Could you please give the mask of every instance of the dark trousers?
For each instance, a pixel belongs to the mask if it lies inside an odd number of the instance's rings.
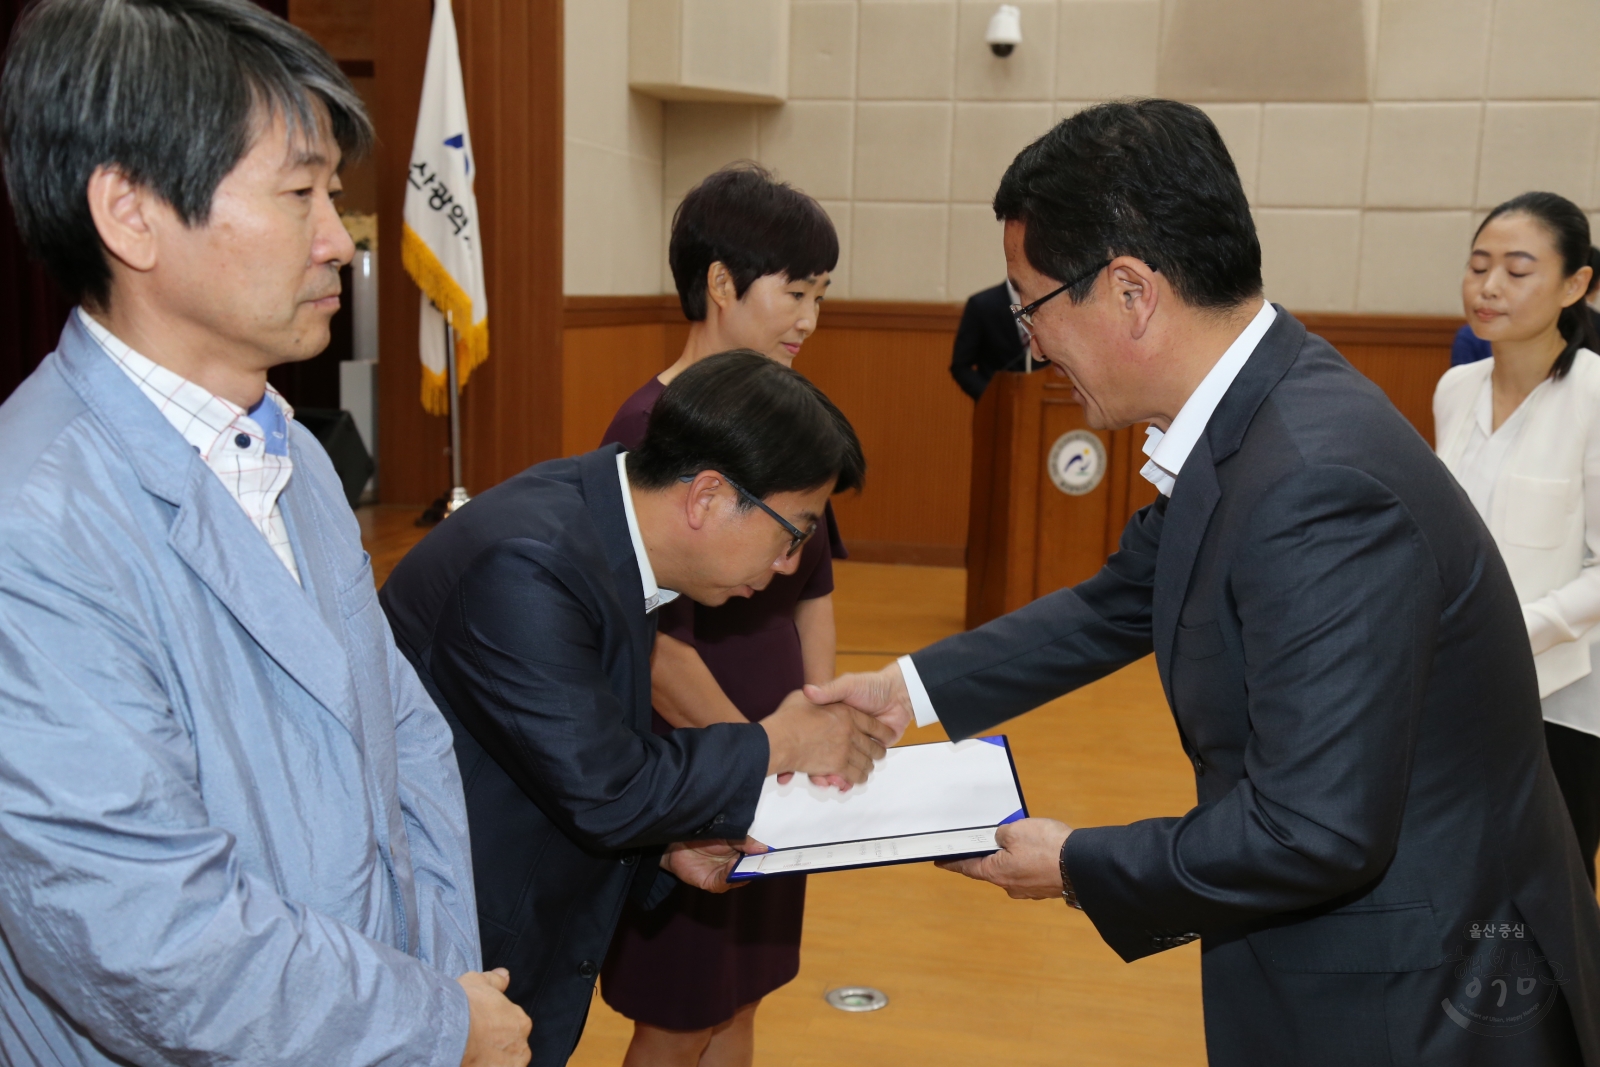
[[[1548,750],[1555,774],[1575,829],[1591,886],[1596,882],[1596,853],[1600,848],[1600,737],[1546,721],[1544,725]]]

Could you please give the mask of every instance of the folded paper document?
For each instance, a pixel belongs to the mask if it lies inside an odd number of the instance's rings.
[[[874,866],[994,852],[996,827],[1028,815],[1005,736],[894,748],[878,763],[867,783],[845,792],[815,786],[799,774],[782,786],[771,776],[764,783],[749,836],[769,846],[770,852],[744,857],[728,877],[732,881],[775,875]]]

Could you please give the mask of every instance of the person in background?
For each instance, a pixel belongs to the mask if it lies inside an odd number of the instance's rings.
[[[1451,367],[1459,366],[1489,358],[1492,354],[1491,344],[1474,333],[1473,326],[1469,322],[1459,328],[1452,341]],[[1600,271],[1590,281],[1587,297],[1589,302],[1588,315],[1600,335],[1600,308],[1595,307],[1595,300],[1600,294]]]
[[[341,162],[368,149],[374,132],[359,97],[331,58],[305,34],[246,0],[42,0],[21,18],[0,79],[0,141],[11,200],[24,238],[78,304],[53,352],[0,409],[0,960],[0,1060],[7,1064],[481,1065],[525,1065],[529,1018],[504,995],[509,975],[481,970],[465,803],[447,726],[385,627],[355,520],[328,457],[267,382],[268,369],[320,353],[339,303],[339,269],[356,251],[335,210]]]
[[[1600,270],[1600,251],[1592,247],[1588,219],[1572,202],[1549,192],[1530,192],[1495,207],[1476,233],[1463,281],[1463,304],[1474,336],[1492,347],[1492,359],[1450,369],[1439,382],[1433,399],[1438,454],[1466,492],[1497,542],[1518,594],[1535,658],[1548,752],[1576,833],[1590,882],[1595,883],[1595,855],[1600,846],[1600,674],[1593,669],[1591,644],[1600,615],[1600,354],[1600,335],[1584,298]]]
[[[1039,363],[1028,360],[1028,340],[1018,326],[1010,310],[1018,296],[1007,280],[1000,284],[972,295],[966,302],[953,346],[950,370],[951,376],[967,395],[976,401],[981,397],[994,375],[1002,371],[1029,371]]]
[[[807,879],[795,876],[755,882],[734,893],[715,895],[683,885],[657,909],[628,906],[603,968],[601,994],[609,1005],[636,1023],[626,1067],[709,1064],[725,1067],[752,1063],[754,1018],[762,998],[796,976]],[[651,410],[669,382],[710,354],[734,347],[750,348],[787,367],[815,328],[839,247],[833,226],[820,204],[753,165],[739,164],[713,173],[685,197],[674,218],[668,256],[690,332],[681,358],[623,402],[603,440],[634,450],[644,438]],[[807,539],[794,574],[780,575],[755,596],[712,607],[681,601],[664,607],[652,663],[653,728],[663,736],[675,728],[761,720],[803,684],[829,681],[835,672],[832,559],[846,555],[830,505],[820,535]]]

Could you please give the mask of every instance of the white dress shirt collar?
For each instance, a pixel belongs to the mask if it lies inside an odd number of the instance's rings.
[[[631,494],[631,487],[625,464],[626,452],[619,451],[616,458],[621,493],[630,537],[641,579],[646,614],[678,598],[679,593],[659,588],[643,541]]]
[[[1162,494],[1170,496],[1182,467],[1228,389],[1276,318],[1276,312],[1272,304],[1264,301],[1258,313],[1229,347],[1186,401],[1165,433],[1154,426],[1149,426],[1143,450],[1149,459],[1140,472],[1141,476],[1155,485]]]

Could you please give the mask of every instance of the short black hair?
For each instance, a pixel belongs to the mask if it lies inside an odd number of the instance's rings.
[[[630,480],[641,488],[659,490],[706,470],[716,470],[762,500],[782,492],[803,492],[831,482],[833,493],[862,488],[866,463],[853,426],[821,390],[797,372],[749,349],[738,349],[704,358],[675,377],[654,404],[643,441],[626,459]]]
[[[777,179],[757,164],[743,161],[715,171],[687,194],[673,216],[668,258],[684,315],[691,321],[704,321],[707,311],[707,275],[712,263],[720,261],[729,270],[740,298],[757,278],[778,273],[792,280],[811,277],[834,270],[839,256],[838,238],[830,218],[815,199]]]
[[[1137,257],[1165,275],[1176,294],[1191,306],[1209,309],[1233,308],[1262,293],[1260,244],[1234,163],[1212,121],[1195,106],[1164,99],[1136,99],[1102,103],[1072,115],[1022,151],[1005,172],[992,204],[998,219],[1025,224],[1024,252],[1032,268],[1061,283],[1094,269],[1095,264],[1122,255]],[[1068,291],[1075,304],[1089,298],[1097,273]]]
[[[1550,235],[1563,260],[1563,277],[1569,278],[1585,266],[1590,266],[1593,272],[1586,294],[1594,291],[1596,277],[1600,277],[1600,250],[1591,245],[1591,230],[1588,218],[1578,206],[1566,198],[1551,192],[1533,191],[1522,194],[1495,207],[1480,224],[1474,235],[1474,241],[1488,223],[1503,215],[1524,214],[1540,223]],[[1600,335],[1584,298],[1580,298],[1562,310],[1557,321],[1558,330],[1567,344],[1552,366],[1549,377],[1560,380],[1568,373],[1580,348],[1600,352]]]
[[[294,134],[308,135],[318,129],[325,110],[334,140],[348,159],[368,153],[374,130],[361,100],[334,60],[308,35],[247,0],[39,0],[19,20],[0,77],[0,145],[10,197],[24,241],[72,298],[103,306],[108,301],[111,271],[88,205],[87,185],[96,168],[112,166],[165,200],[190,227],[207,223],[217,187],[251,148],[260,131],[262,114],[282,113]]]

